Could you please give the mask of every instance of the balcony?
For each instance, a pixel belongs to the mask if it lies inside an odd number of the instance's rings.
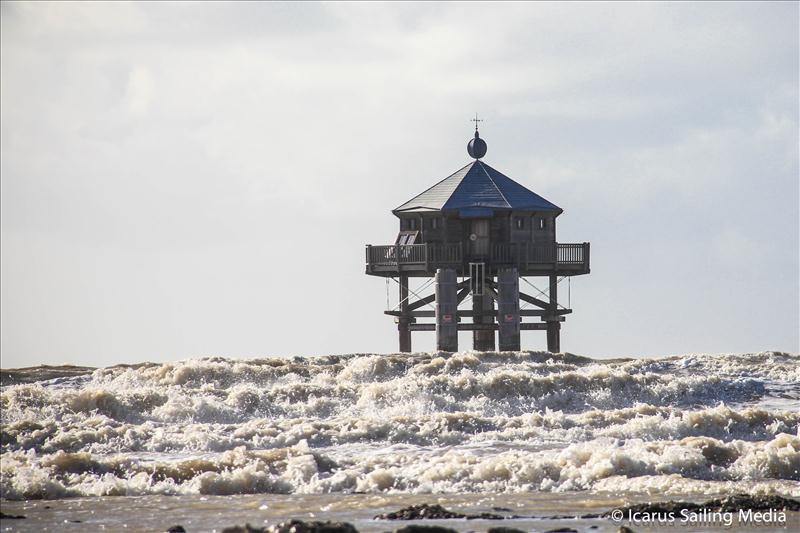
[[[370,275],[392,277],[401,274],[412,276],[431,276],[439,268],[455,268],[462,276],[468,269],[468,262],[484,262],[489,268],[508,267],[517,267],[521,276],[576,275],[589,274],[589,243],[568,244],[558,243],[537,245],[512,243],[495,244],[489,247],[489,254],[484,256],[471,256],[465,253],[462,243],[449,244],[377,245],[366,245],[366,273]]]

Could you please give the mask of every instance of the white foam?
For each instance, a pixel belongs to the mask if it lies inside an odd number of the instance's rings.
[[[738,483],[757,491],[796,495],[800,468],[800,357],[781,353],[678,357],[605,363],[567,355],[527,352],[497,353],[332,356],[302,360],[230,360],[218,357],[163,364],[99,369],[88,377],[3,387],[0,396],[2,411],[2,493],[6,499],[133,494],[226,494],[262,492],[503,492],[584,490],[707,492]]]

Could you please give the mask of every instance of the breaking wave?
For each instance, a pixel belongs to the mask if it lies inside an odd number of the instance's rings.
[[[238,360],[215,357],[162,364],[128,365],[97,369],[49,368],[4,371],[0,405],[3,420],[0,435],[0,490],[4,499],[23,499],[113,495],[368,492],[410,492],[637,491],[725,493],[732,490],[800,496],[800,356],[773,352],[739,355],[694,355],[665,358],[600,361],[567,354],[466,352],[456,353],[327,356],[314,358]]]

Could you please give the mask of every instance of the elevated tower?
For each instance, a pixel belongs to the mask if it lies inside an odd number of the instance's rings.
[[[543,330],[547,332],[547,351],[560,352],[560,325],[572,311],[558,304],[558,283],[561,278],[589,273],[589,243],[565,244],[556,241],[556,220],[562,209],[483,162],[488,147],[479,134],[476,121],[475,135],[468,143],[468,153],[474,160],[392,211],[399,219],[399,233],[392,245],[366,245],[366,274],[394,278],[399,282],[399,309],[385,312],[397,318],[400,352],[410,352],[412,331],[436,330],[437,350],[458,351],[458,331],[473,330],[473,348],[480,351],[501,350],[520,350],[520,330]],[[435,278],[435,294],[425,297],[410,298],[409,281],[411,277]],[[520,291],[520,277],[548,277],[548,291],[532,296]],[[458,308],[470,296],[472,309]],[[540,322],[522,322],[527,317],[538,318]],[[418,321],[426,318],[434,319],[433,323]],[[495,348],[495,331],[499,342]]]

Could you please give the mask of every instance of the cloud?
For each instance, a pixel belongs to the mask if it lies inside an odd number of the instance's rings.
[[[678,272],[690,279],[679,290],[689,294],[718,273],[714,258],[689,264],[684,256],[730,258],[725,276],[737,282],[768,260],[777,279],[798,277],[797,3],[402,3],[8,3],[3,3],[0,62],[3,283],[17,288],[3,294],[3,351],[45,358],[58,347],[12,333],[37,321],[31,304],[52,294],[47,335],[70,342],[88,358],[108,358],[106,346],[128,346],[113,356],[125,361],[157,352],[175,357],[214,347],[224,352],[390,350],[395,330],[373,301],[375,281],[362,275],[362,244],[393,241],[396,223],[388,211],[464,164],[473,112],[481,112],[489,163],[566,209],[558,230],[563,240],[592,240],[599,271],[578,283],[587,291],[574,315],[605,316],[622,309],[679,306],[677,287],[663,281]],[[740,329],[740,337],[713,345],[706,334],[652,347],[649,352],[742,349],[770,344],[796,350],[798,310],[790,310],[780,320]],[[309,293],[347,302],[353,316],[327,319],[315,339],[279,333],[300,328],[284,318],[305,308],[285,280],[290,273],[302,274]],[[573,352],[610,353],[647,342],[635,331],[609,340],[601,321],[576,319]],[[96,336],[89,324],[112,313],[107,287],[87,274],[92,264],[107,264],[122,285],[115,297],[134,306]],[[775,282],[747,305],[785,305],[798,290]],[[629,291],[629,277],[647,271],[647,297]],[[724,309],[728,302],[721,290],[710,300],[709,309]],[[227,318],[233,312],[253,327],[242,329]],[[258,324],[279,324],[266,341]],[[347,328],[353,321],[371,326],[356,335]],[[316,268],[327,257],[326,279],[318,281]],[[65,270],[81,283],[63,288]],[[281,302],[280,311],[260,306],[265,299]],[[192,343],[176,331],[197,331]],[[610,305],[604,291],[623,295]],[[137,325],[136,316],[156,317]]]
[[[147,68],[137,67],[130,72],[126,94],[126,101],[129,112],[134,115],[141,115],[147,112],[156,93],[155,80],[150,72]]]

